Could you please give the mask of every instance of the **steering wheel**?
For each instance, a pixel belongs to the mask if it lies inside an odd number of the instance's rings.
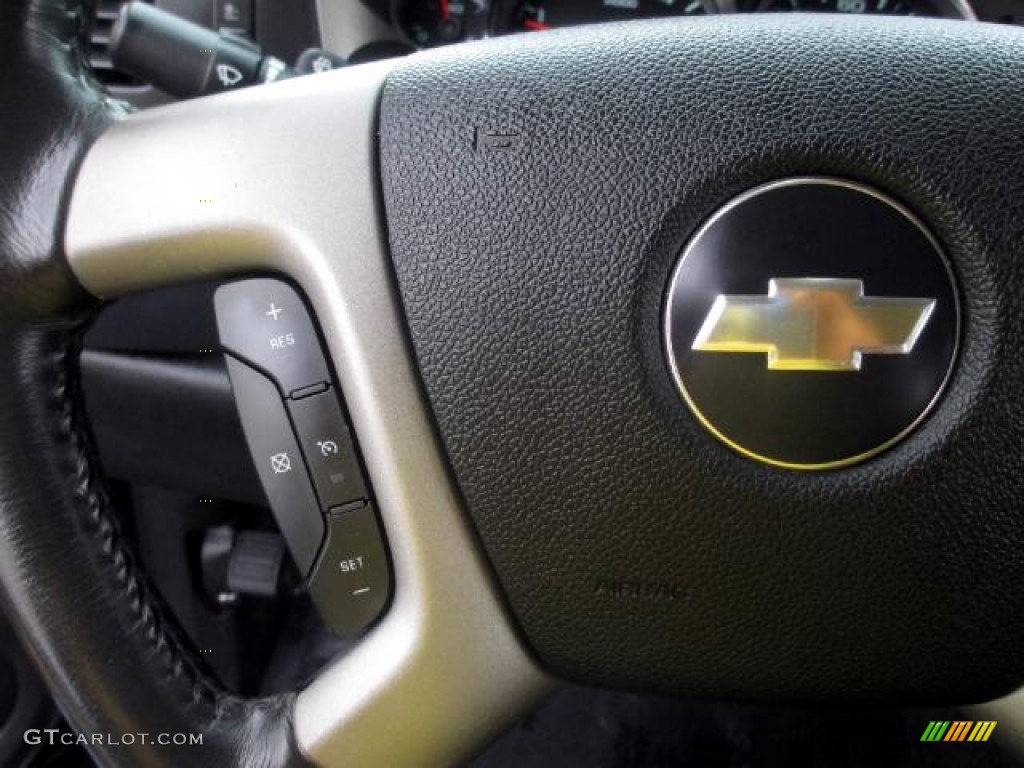
[[[1024,35],[1009,28],[929,20],[814,17],[715,18],[608,26],[489,41],[203,99],[129,116],[99,89],[82,63],[83,8],[72,0],[13,0],[0,6],[0,35],[8,64],[0,75],[0,274],[4,401],[0,405],[0,581],[6,606],[65,714],[101,763],[161,765],[446,765],[459,763],[536,704],[559,678],[613,687],[770,701],[862,700],[925,703],[984,701],[1024,682],[1024,557],[1024,398]],[[172,282],[254,272],[282,273],[303,289],[322,327],[376,491],[394,568],[393,604],[356,646],[295,695],[247,701],[218,689],[187,645],[142,570],[110,507],[83,414],[75,355],[83,329],[107,299]],[[202,746],[158,743],[156,734],[202,733]]]

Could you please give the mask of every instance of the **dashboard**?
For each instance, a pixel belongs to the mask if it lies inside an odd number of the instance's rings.
[[[878,15],[938,17],[1024,26],[1024,0],[148,0],[157,8],[216,32],[244,37],[257,45],[264,53],[291,64],[305,50],[317,46],[354,64],[406,55],[420,49],[513,34],[541,34],[548,30],[586,24],[672,17],[694,18],[719,14],[812,12],[842,15]],[[90,30],[89,62],[96,77],[117,97],[143,109],[175,100],[147,81],[114,68],[110,49],[113,25],[125,0],[105,0],[96,7]]]
[[[1020,0],[378,0],[374,7],[406,42],[418,48],[426,48],[500,35],[541,32],[555,28],[585,24],[677,16],[692,17],[717,14],[801,12],[936,17],[1024,25],[1024,2]]]

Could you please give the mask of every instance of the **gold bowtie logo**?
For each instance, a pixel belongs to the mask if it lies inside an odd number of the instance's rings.
[[[864,297],[862,280],[829,278],[785,278],[769,280],[768,296],[717,296],[692,346],[693,350],[709,352],[765,353],[769,370],[812,371],[855,371],[860,369],[863,354],[909,354],[926,325],[935,305],[935,299],[920,298]]]

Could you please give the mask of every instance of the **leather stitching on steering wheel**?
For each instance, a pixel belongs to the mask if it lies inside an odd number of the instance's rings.
[[[140,569],[129,546],[123,545],[124,536],[119,522],[111,511],[112,505],[106,487],[97,478],[97,454],[89,434],[79,419],[85,415],[84,404],[73,366],[82,333],[81,327],[64,332],[60,350],[52,361],[55,384],[51,395],[60,411],[59,420],[61,437],[67,446],[74,469],[74,493],[84,504],[84,516],[92,526],[92,531],[99,539],[98,548],[108,559],[128,605],[172,677],[180,679],[191,688],[193,702],[214,702],[218,697],[226,695],[213,680],[203,673],[195,656],[181,641]]]
[[[78,380],[77,353],[88,315],[97,309],[97,300],[85,296],[68,267],[60,244],[72,178],[89,145],[126,107],[102,91],[80,57],[87,14],[76,0],[24,0],[0,4],[0,47],[10,59],[0,71],[0,95],[20,119],[4,123],[0,151],[0,316],[8,321],[0,340],[8,357],[4,372],[7,396],[0,467],[0,532],[3,597],[17,628],[73,726],[82,734],[142,732],[203,733],[203,746],[191,749],[153,743],[91,746],[92,755],[103,763],[196,766],[306,764],[294,741],[292,721],[294,694],[251,700],[227,693],[206,673],[146,577],[117,518],[101,478]]]

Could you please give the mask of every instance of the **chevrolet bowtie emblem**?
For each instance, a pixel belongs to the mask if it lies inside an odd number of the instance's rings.
[[[692,345],[693,350],[708,352],[760,353],[767,354],[767,367],[772,370],[809,371],[855,371],[860,369],[863,354],[908,354],[927,324],[936,300],[924,298],[865,297],[862,280],[830,278],[783,278],[769,280],[768,296],[718,295]]]

